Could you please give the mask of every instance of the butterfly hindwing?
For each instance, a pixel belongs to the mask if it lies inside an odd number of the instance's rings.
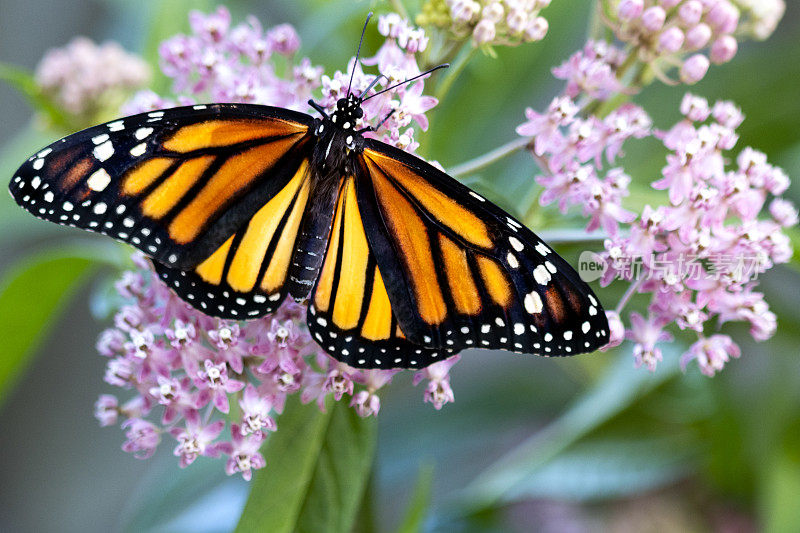
[[[87,129],[58,141],[31,157],[15,174],[10,185],[11,194],[21,206],[40,218],[109,235],[135,246],[157,261],[175,268],[189,270],[200,263],[225,242],[271,198],[283,190],[310,154],[308,131],[312,118],[304,114],[277,108],[236,104],[209,104],[155,111],[125,118]]]
[[[320,271],[309,302],[308,325],[312,336],[330,355],[354,367],[383,368],[405,367],[412,368],[423,367],[450,355],[451,350],[425,347],[413,344],[406,339],[389,299],[374,253],[368,244],[356,194],[356,180],[350,175],[341,180],[327,247]]]
[[[568,355],[591,351],[607,343],[609,331],[605,313],[592,292],[571,267],[528,229],[491,203],[432,166],[400,150],[373,140],[366,140],[359,167],[358,194],[366,235],[384,279],[388,295],[403,330],[413,343],[432,348],[464,349],[469,347],[492,348],[543,355]]]

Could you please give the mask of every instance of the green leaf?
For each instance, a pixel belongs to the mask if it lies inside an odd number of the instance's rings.
[[[398,529],[398,533],[413,533],[422,531],[427,512],[430,505],[434,469],[431,464],[421,466],[418,476],[416,484],[406,511],[404,520]]]
[[[796,270],[800,271],[800,229],[797,225],[793,227],[783,229],[790,239],[793,250],[793,255],[789,264]]]
[[[53,125],[63,128],[69,127],[69,121],[67,117],[52,100],[52,99],[43,92],[36,82],[33,73],[20,67],[5,63],[0,63],[0,80],[5,82],[19,91],[29,102],[34,109],[46,115]]]
[[[689,473],[694,465],[691,460],[694,450],[679,439],[669,438],[619,440],[597,439],[577,444],[555,458],[503,496],[504,503],[535,498],[547,498],[577,501],[598,500],[631,496],[675,482]]]
[[[269,532],[318,531],[346,532],[351,530],[371,468],[376,438],[376,424],[374,419],[362,419],[342,402],[329,402],[327,413],[320,412],[316,404],[301,405],[296,397],[292,397],[288,402],[284,414],[279,418],[277,431],[269,437],[264,452],[267,466],[256,474],[250,494],[236,531],[241,532]]]
[[[771,533],[787,533],[796,531],[800,522],[800,508],[797,504],[797,496],[800,492],[800,462],[797,458],[785,453],[776,453],[772,460],[768,462],[762,493],[762,515],[765,521],[764,531]]]
[[[0,286],[0,337],[3,341],[4,350],[0,359],[0,404],[5,400],[12,385],[31,361],[32,357],[52,323],[53,319],[63,308],[77,288],[91,270],[92,262],[84,257],[46,254],[23,260],[6,272]]]
[[[499,459],[470,482],[446,511],[457,514],[470,513],[486,509],[496,505],[508,493],[575,442],[615,416],[646,394],[678,373],[678,354],[674,345],[664,346],[664,360],[654,374],[642,369],[635,369],[629,352],[620,352],[615,363],[604,376],[557,419]]]

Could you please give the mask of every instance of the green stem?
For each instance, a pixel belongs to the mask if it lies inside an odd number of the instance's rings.
[[[530,142],[529,138],[522,137],[512,141],[476,158],[452,167],[449,172],[452,177],[462,177],[478,171],[498,161],[523,148]]]
[[[394,11],[399,14],[404,18],[411,21],[413,23],[414,21],[410,19],[407,11],[401,0],[390,0],[390,4],[391,4]]]
[[[449,91],[454,82],[459,76],[478,49],[467,42],[462,48],[451,65],[449,71],[434,92],[434,96],[441,101]]]
[[[589,234],[583,229],[562,228],[564,229],[555,229],[539,231],[537,233],[539,237],[547,243],[566,244],[583,243],[602,242],[610,236],[603,232]]]

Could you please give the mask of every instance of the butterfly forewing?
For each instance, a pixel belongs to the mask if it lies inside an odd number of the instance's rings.
[[[434,167],[397,149],[368,139],[361,160],[359,205],[364,216],[365,232],[385,281],[388,295],[403,330],[412,342],[431,348],[463,349],[468,347],[493,348],[544,355],[569,355],[593,350],[608,343],[608,325],[602,308],[588,287],[570,266],[530,231],[500,209]]]
[[[230,104],[212,104],[155,111],[121,119],[88,129],[56,142],[33,156],[15,173],[10,186],[11,194],[21,206],[40,218],[106,234],[133,245],[158,261],[172,267],[189,270],[206,259],[254,216],[264,203],[284,189],[310,154],[308,130],[312,119],[307,115],[277,108]]]
[[[160,277],[183,299],[199,310],[216,317],[235,319],[252,319],[274,312],[287,294],[287,282],[298,243],[299,230],[307,211],[311,188],[311,177],[307,161],[303,161],[290,181],[257,211],[253,217],[191,271],[177,270],[156,262],[155,268]]]

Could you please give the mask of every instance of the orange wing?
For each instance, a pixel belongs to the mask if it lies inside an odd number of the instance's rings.
[[[309,303],[308,325],[313,338],[332,356],[354,367],[387,368],[397,367],[412,368],[424,366],[450,355],[452,350],[427,348],[413,344],[406,339],[388,295],[382,274],[368,243],[357,197],[357,184],[354,176],[347,176],[340,181],[339,192],[327,247],[320,272]]]
[[[391,308],[408,340],[421,347],[433,349],[495,348],[542,355],[569,355],[591,351],[607,344],[609,331],[605,313],[591,290],[567,263],[530,231],[499,208],[432,166],[402,151],[374,140],[367,140],[356,180],[357,197],[367,242],[381,274]]]
[[[207,260],[260,210],[284,191],[310,155],[311,144],[308,129],[313,119],[307,115],[273,107],[230,104],[212,104],[155,111],[122,119],[88,129],[56,142],[33,156],[16,172],[9,188],[17,203],[40,218],[109,235],[135,246],[159,262],[176,268],[188,270]],[[240,253],[233,262],[233,272],[246,270]],[[243,236],[248,244],[254,239]]]

